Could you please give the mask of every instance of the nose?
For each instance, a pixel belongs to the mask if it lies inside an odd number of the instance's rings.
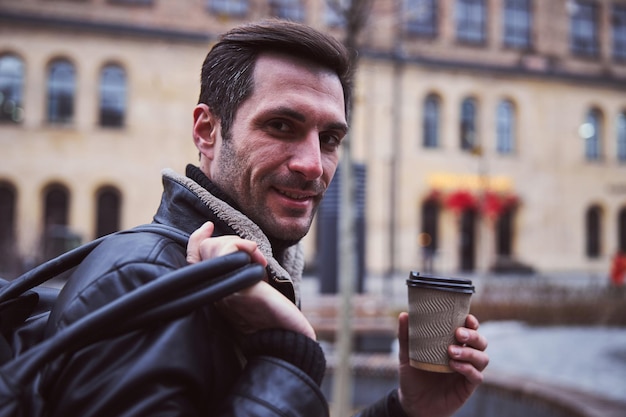
[[[294,143],[294,148],[289,163],[289,168],[292,172],[296,172],[302,175],[307,180],[313,180],[321,177],[323,170],[319,137],[318,133],[316,132],[310,134],[305,138]]]

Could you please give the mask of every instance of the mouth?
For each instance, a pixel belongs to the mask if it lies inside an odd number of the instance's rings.
[[[292,191],[277,189],[278,188],[274,189],[281,195],[286,197],[292,200],[299,201],[307,201],[313,199],[317,197],[317,193],[308,193],[301,191]]]

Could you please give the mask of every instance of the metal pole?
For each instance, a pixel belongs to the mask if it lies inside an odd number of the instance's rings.
[[[355,199],[352,161],[349,136],[343,140],[343,151],[341,161],[340,205],[339,228],[339,279],[340,301],[338,316],[339,321],[336,336],[336,349],[337,361],[333,381],[332,404],[332,417],[338,417],[351,415],[352,399],[352,368],[350,362],[353,335],[351,323],[352,315],[352,298],[355,288],[356,269],[355,236]]]

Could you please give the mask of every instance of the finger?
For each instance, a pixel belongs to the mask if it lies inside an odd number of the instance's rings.
[[[400,365],[408,364],[409,360],[408,347],[408,341],[409,337],[408,332],[408,313],[403,312],[399,314],[398,321],[398,330],[399,352],[399,359]]]
[[[214,225],[211,221],[207,221],[199,228],[194,231],[190,236],[187,247],[187,262],[191,264],[201,261],[200,249],[202,242],[211,237],[214,230]]]
[[[486,338],[475,330],[470,329],[462,327],[456,328],[455,337],[460,344],[469,346],[475,349],[482,351],[486,350],[488,343]]]
[[[478,320],[474,315],[470,314],[469,313],[466,319],[465,326],[469,328],[474,330],[478,330],[480,324]]]

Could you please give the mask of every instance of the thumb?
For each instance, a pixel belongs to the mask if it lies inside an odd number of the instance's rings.
[[[207,221],[199,228],[194,231],[190,236],[187,247],[187,255],[186,259],[189,264],[197,263],[201,261],[200,252],[200,247],[202,242],[212,236],[214,229],[214,225],[211,221]]]
[[[408,321],[409,317],[407,312],[403,312],[399,314],[398,321],[398,330],[399,352],[399,361],[401,366],[409,363],[408,344],[409,334],[408,325]]]

